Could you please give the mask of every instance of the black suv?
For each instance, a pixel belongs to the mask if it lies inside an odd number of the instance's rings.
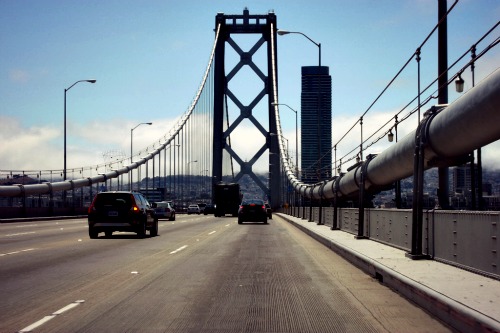
[[[146,230],[149,230],[150,236],[158,236],[158,220],[155,216],[154,211],[145,197],[141,194],[136,192],[118,191],[112,192],[102,192],[97,194],[94,199],[88,210],[88,216],[89,238],[97,238],[100,232],[104,232],[106,237],[110,237],[114,231],[120,231],[135,232],[141,238],[145,237]]]
[[[265,204],[263,200],[257,199],[250,199],[248,200],[243,200],[239,208],[238,215],[238,225],[245,221],[258,222],[262,222],[266,224],[268,223],[267,217],[268,217]]]

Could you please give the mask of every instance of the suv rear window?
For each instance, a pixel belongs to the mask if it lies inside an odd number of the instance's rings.
[[[264,205],[264,202],[261,200],[253,199],[249,199],[251,200],[245,200],[240,204],[243,205],[249,205],[253,204],[258,205]]]
[[[100,208],[105,206],[122,207],[130,207],[132,204],[131,195],[126,193],[100,193],[97,197],[94,204],[96,208]]]

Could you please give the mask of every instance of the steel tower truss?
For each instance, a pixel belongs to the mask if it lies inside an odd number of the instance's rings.
[[[280,203],[280,165],[278,139],[276,135],[270,135],[276,132],[276,116],[271,103],[277,99],[277,82],[274,89],[271,81],[273,77],[272,71],[274,67],[277,71],[276,38],[276,17],[273,12],[266,15],[250,15],[248,9],[244,9],[243,15],[226,15],[220,12],[216,17],[216,32],[219,27],[219,38],[216,45],[215,54],[214,81],[214,133],[213,156],[213,182],[216,183],[222,179],[222,158],[224,149],[240,165],[240,171],[233,179],[237,182],[245,175],[249,175],[254,181],[267,195],[272,207],[276,208]],[[249,119],[266,139],[265,143],[249,161],[243,161],[228,143],[229,136],[244,119]],[[264,81],[264,87],[257,95],[249,105],[243,105],[238,98],[228,87],[229,82],[245,65],[249,66],[260,80]],[[269,188],[254,174],[252,167],[267,150],[269,150]],[[269,130],[265,129],[252,113],[254,107],[268,94],[268,100]],[[231,37],[232,34],[258,34],[262,36],[248,52],[244,52]],[[233,123],[229,124],[228,128],[224,131],[224,115],[225,97],[229,97],[232,102],[239,108],[240,113]],[[239,63],[225,76],[225,49],[226,43],[230,45],[240,57]],[[267,77],[252,60],[252,57],[264,43],[267,43]]]

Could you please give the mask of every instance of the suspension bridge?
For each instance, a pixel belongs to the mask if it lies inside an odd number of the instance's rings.
[[[293,163],[282,131],[278,81],[278,37],[277,17],[273,12],[256,16],[245,9],[242,14],[229,15],[220,13],[215,16],[214,41],[201,82],[190,105],[167,133],[144,149],[129,155],[107,152],[104,164],[57,170],[18,170],[0,171],[3,183],[0,187],[0,217],[4,219],[18,217],[66,216],[84,214],[94,195],[100,191],[125,190],[142,191],[151,201],[172,200],[181,206],[197,200],[211,202],[213,185],[222,182],[251,181],[275,211],[351,233],[358,239],[371,239],[405,250],[410,259],[435,259],[496,279],[500,278],[498,253],[500,246],[498,242],[500,217],[497,212],[475,210],[458,212],[444,209],[430,209],[423,204],[424,172],[429,169],[450,167],[470,162],[472,152],[500,139],[500,69],[496,70],[452,103],[429,104],[437,96],[429,88],[438,81],[437,100],[444,95],[443,90],[460,78],[466,69],[473,69],[482,56],[498,45],[498,38],[478,52],[475,44],[460,57],[473,52],[472,60],[459,69],[446,68],[446,76],[441,75],[426,88],[419,90],[416,98],[367,139],[362,138],[360,146],[338,159],[336,155],[341,140],[328,149],[335,152],[335,158],[325,177],[313,184],[302,181],[297,162]],[[371,203],[372,196],[381,191],[397,189],[398,182],[409,177],[413,179],[413,205],[411,209],[374,209]],[[376,141],[389,135],[405,117],[396,117],[404,111],[419,114],[419,124],[412,132],[378,154],[362,155],[368,147],[368,140]],[[248,83],[260,88],[247,105],[238,94],[238,88],[232,83],[243,68],[250,68],[254,81]],[[250,123],[257,131],[257,137],[248,138],[246,148],[254,152],[248,161],[231,142],[242,123]],[[257,41],[248,49],[242,48],[234,37],[240,34],[257,36]],[[224,58],[229,47],[238,55],[239,61],[229,69]],[[263,176],[254,170],[255,164],[262,161],[269,168]],[[254,61],[257,52],[265,53],[266,62],[263,66]],[[419,59],[421,45],[408,61]],[[498,22],[484,36],[497,33]],[[371,107],[359,117],[361,123]],[[321,165],[321,155],[315,165]]]
[[[419,92],[417,106],[409,113],[424,113],[419,125],[414,131],[378,155],[371,154],[360,160],[369,140],[379,135],[379,139],[397,129],[397,121],[361,142],[360,147],[339,159],[336,154],[340,141],[334,145],[335,159],[326,175],[332,175],[313,184],[303,182],[290,157],[281,126],[278,92],[277,21],[275,14],[253,15],[246,8],[242,15],[217,14],[213,46],[199,87],[191,104],[166,134],[136,154],[112,156],[108,153],[104,164],[59,170],[39,171],[2,171],[2,178],[9,180],[11,184],[0,186],[3,217],[67,215],[84,213],[94,194],[103,190],[141,190],[152,200],[172,200],[180,204],[199,199],[210,200],[213,186],[219,182],[240,182],[245,176],[250,178],[276,211],[284,207],[294,207],[295,213],[314,221],[314,210],[318,211],[320,224],[324,221],[323,210],[333,206],[332,229],[341,227],[339,210],[348,200],[358,206],[358,219],[363,222],[365,209],[370,207],[369,195],[392,187],[401,180],[413,175],[414,194],[410,253],[417,257],[423,254],[422,244],[423,216],[422,196],[423,172],[431,168],[458,165],[467,162],[471,152],[500,139],[500,115],[497,111],[500,104],[500,70],[496,71],[452,104],[424,107],[435,96],[431,94],[424,95],[431,85]],[[249,138],[248,145],[255,152],[251,160],[241,158],[240,153],[231,143],[231,137],[238,134],[238,128],[244,121],[252,124],[258,131],[258,137]],[[248,105],[242,102],[232,81],[246,65],[255,74],[251,83],[260,89]],[[476,43],[471,49],[474,53],[471,61],[457,71],[450,79],[438,77],[440,93],[469,67],[473,70],[475,63],[488,51],[497,45],[498,38],[476,55]],[[246,50],[239,46],[234,37],[240,34],[259,36],[256,43]],[[233,68],[226,68],[225,54],[228,47],[236,52],[240,59]],[[254,172],[253,167],[260,160],[269,165],[268,173],[263,176]],[[266,59],[264,66],[254,63],[255,54],[262,49]],[[365,223],[359,223],[356,231],[359,237],[366,237]],[[419,60],[420,50],[425,41],[410,58],[402,70],[414,59]],[[344,171],[341,167],[355,158],[357,162]],[[484,37],[496,31],[497,23]],[[363,117],[371,107],[360,118],[361,126]],[[398,114],[408,109],[404,107]]]

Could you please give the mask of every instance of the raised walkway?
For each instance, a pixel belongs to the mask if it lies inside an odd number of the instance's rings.
[[[369,274],[385,285],[396,291],[459,331],[464,332],[500,332],[500,281],[433,260],[413,260],[406,257],[405,251],[368,239],[356,239],[353,234],[339,230],[331,230],[329,226],[322,225],[299,218],[280,213],[274,213],[294,225]]]

